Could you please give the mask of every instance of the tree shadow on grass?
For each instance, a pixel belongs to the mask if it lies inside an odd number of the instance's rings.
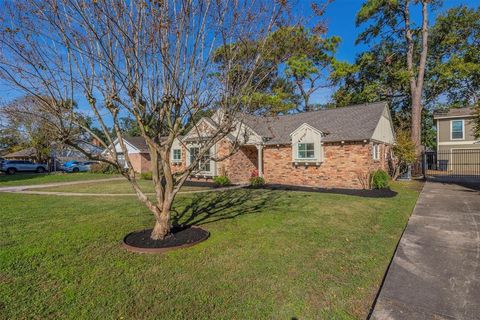
[[[200,225],[206,224],[222,220],[233,219],[241,215],[254,214],[262,211],[266,209],[274,207],[275,201],[279,197],[279,193],[271,191],[244,190],[234,190],[222,192],[217,192],[209,194],[199,193],[192,197],[184,208],[180,212],[173,208],[172,224],[185,226]]]

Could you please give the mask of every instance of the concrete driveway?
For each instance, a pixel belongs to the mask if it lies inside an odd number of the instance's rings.
[[[427,182],[421,194],[414,211],[398,247],[373,310],[371,319],[480,319],[480,184]]]

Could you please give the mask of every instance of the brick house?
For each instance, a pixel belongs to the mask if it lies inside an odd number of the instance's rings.
[[[259,117],[243,114],[238,117],[236,129],[225,138],[210,149],[210,155],[205,156],[191,179],[209,179],[218,175],[227,175],[233,183],[246,183],[254,171],[264,178],[267,183],[332,188],[350,188],[357,189],[366,188],[369,174],[376,169],[387,169],[391,146],[394,142],[394,132],[389,108],[386,103],[382,102],[287,115],[267,117]],[[190,157],[194,157],[203,135],[208,137],[208,131],[214,129],[221,116],[219,112],[211,117],[203,117],[196,128],[174,142],[171,152],[171,161],[175,169],[190,165]],[[145,143],[142,138],[126,138],[128,151],[135,169],[140,172],[149,170],[149,158]],[[235,141],[238,136],[245,137],[239,149],[231,156],[221,161],[214,161],[212,157],[220,158],[230,152]]]

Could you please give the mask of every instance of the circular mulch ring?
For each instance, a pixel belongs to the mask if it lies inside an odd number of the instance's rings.
[[[154,240],[149,237],[153,229],[147,229],[133,232],[125,236],[121,245],[129,251],[137,253],[163,253],[171,250],[189,247],[199,243],[207,239],[210,234],[208,231],[196,226],[188,227],[182,227],[178,226],[171,229],[171,234],[166,237],[162,240]]]

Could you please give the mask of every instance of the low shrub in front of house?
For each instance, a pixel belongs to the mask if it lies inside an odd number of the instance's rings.
[[[213,178],[213,181],[215,185],[220,187],[229,186],[231,183],[230,179],[227,177],[229,176],[221,175]]]
[[[102,162],[98,163],[96,163],[91,165],[91,167],[90,172],[94,173],[109,174],[117,174],[119,173],[118,169],[114,166],[110,164]]]
[[[264,186],[265,185],[265,181],[264,178],[259,176],[258,169],[257,171],[256,169],[251,172],[250,185],[251,187],[255,187],[255,188]]]
[[[390,177],[386,171],[380,169],[380,170],[375,171],[372,175],[371,180],[371,184],[372,188],[379,189],[383,189],[388,188],[389,184]]]
[[[257,176],[250,178],[250,186],[257,188],[257,187],[261,187],[265,185],[265,181],[263,177]]]
[[[140,175],[141,179],[146,180],[152,180],[152,172],[142,172]]]

